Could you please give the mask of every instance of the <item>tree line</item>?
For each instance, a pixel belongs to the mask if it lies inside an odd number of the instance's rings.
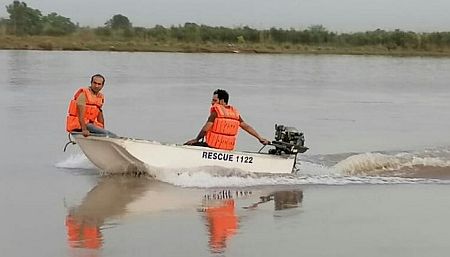
[[[103,38],[121,40],[136,40],[166,42],[179,41],[177,42],[202,43],[263,44],[267,43],[278,44],[322,45],[335,46],[381,46],[391,50],[399,48],[427,50],[431,48],[450,48],[450,32],[417,33],[410,31],[395,30],[387,31],[379,29],[371,31],[352,33],[337,33],[329,31],[321,25],[313,25],[304,30],[273,28],[260,30],[245,26],[236,28],[218,27],[188,23],[182,25],[166,27],[159,25],[150,28],[134,27],[127,16],[119,14],[113,16],[102,26],[95,28],[83,28],[69,19],[54,12],[44,16],[40,10],[31,8],[25,2],[15,1],[5,7],[10,18],[0,20],[0,24],[6,33],[18,36],[35,35],[61,36],[74,34],[81,30],[90,30],[99,37]]]

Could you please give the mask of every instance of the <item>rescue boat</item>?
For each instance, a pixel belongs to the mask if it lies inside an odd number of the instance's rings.
[[[169,169],[182,172],[189,169],[213,167],[217,167],[248,173],[262,173],[285,174],[295,172],[297,154],[305,152],[308,148],[304,146],[304,140],[303,133],[298,132],[295,128],[276,124],[276,140],[271,142],[272,149],[265,153],[257,152],[229,151],[204,147],[162,143],[155,141],[121,137],[109,137],[98,135],[92,135],[85,137],[79,133],[71,133],[74,139],[86,156],[93,164],[105,173],[139,173],[148,172],[153,169]]]

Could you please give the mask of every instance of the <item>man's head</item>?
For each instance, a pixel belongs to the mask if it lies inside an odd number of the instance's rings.
[[[229,95],[226,90],[221,89],[217,89],[213,94],[212,104],[216,103],[223,104],[228,104],[229,96]]]
[[[91,89],[95,92],[93,93],[97,93],[103,88],[105,81],[105,77],[100,74],[96,74],[91,77]]]

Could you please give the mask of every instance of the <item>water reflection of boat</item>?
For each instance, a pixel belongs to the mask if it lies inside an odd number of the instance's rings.
[[[204,217],[206,220],[206,224],[208,228],[209,238],[209,248],[214,253],[222,253],[225,249],[228,241],[236,232],[239,226],[239,219],[235,211],[236,207],[235,198],[251,195],[251,191],[242,191],[220,190],[207,194],[203,197],[202,206],[203,207],[198,210],[204,213]]]
[[[69,247],[76,248],[97,249],[101,248],[103,242],[102,229],[108,219],[120,216],[125,213],[127,204],[135,199],[145,192],[149,185],[148,180],[132,177],[124,177],[120,178],[114,177],[104,177],[93,189],[89,191],[79,206],[73,207],[69,209],[65,224],[67,229]]]
[[[188,213],[199,210],[203,217],[206,225],[210,252],[218,253],[224,252],[230,239],[235,235],[240,227],[240,215],[249,207],[239,208],[244,204],[239,201],[247,202],[261,195],[260,201],[252,205],[254,209],[260,204],[271,201],[275,201],[275,211],[287,208],[295,208],[302,199],[302,191],[278,191],[267,194],[260,191],[255,192],[242,190],[215,190],[211,192],[207,189],[179,188],[144,177],[117,176],[101,177],[96,186],[89,191],[79,205],[69,208],[65,223],[67,231],[67,238],[69,246],[73,249],[79,249],[97,251],[102,248],[105,238],[105,231],[124,223],[116,220],[123,221],[137,215],[142,217],[143,214],[156,213],[169,213],[165,211],[178,211],[183,210]]]
[[[303,191],[297,190],[293,190],[289,191],[279,191],[273,192],[267,195],[261,196],[260,197],[260,201],[257,202],[249,206],[243,208],[249,209],[258,207],[260,204],[272,201],[274,201],[274,208],[276,211],[293,208],[297,208],[302,201],[303,199]]]
[[[202,204],[202,208],[198,210],[204,213],[204,216],[207,222],[208,232],[210,237],[209,242],[209,246],[212,253],[223,253],[227,246],[227,242],[237,233],[240,223],[239,215],[235,212],[237,211],[236,200],[241,198],[254,197],[256,194],[251,191],[243,191],[239,190],[235,191],[226,190],[223,190],[205,195]],[[274,210],[278,211],[286,209],[295,208],[299,206],[303,199],[303,192],[300,190],[291,190],[287,191],[277,191],[262,195],[259,201],[249,206],[242,207],[245,209],[256,209],[260,204],[274,201]]]
[[[67,240],[71,248],[100,249],[103,244],[103,230],[109,228],[116,226],[115,219],[123,219],[137,214],[186,209],[194,210],[201,204],[202,194],[200,190],[178,188],[153,180],[146,176],[134,177],[136,176],[106,176],[101,178],[97,185],[89,191],[79,205],[69,208],[65,223],[67,231]]]
[[[209,202],[203,208],[207,222],[210,237],[209,244],[211,251],[217,253],[223,252],[226,247],[226,243],[236,232],[238,228],[238,224],[239,220],[235,212],[235,202],[233,198],[224,200]]]

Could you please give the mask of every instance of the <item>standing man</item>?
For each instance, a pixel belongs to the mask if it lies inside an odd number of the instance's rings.
[[[75,93],[74,98],[70,101],[66,125],[66,130],[69,132],[81,132],[86,137],[90,135],[90,133],[108,135],[106,136],[116,137],[116,135],[108,130],[104,129],[104,118],[102,108],[104,101],[104,95],[100,92],[104,86],[105,80],[104,75],[96,74],[91,77],[91,84],[89,87],[81,88]]]
[[[213,148],[227,150],[234,150],[238,131],[240,127],[259,140],[259,142],[265,145],[269,144],[269,141],[262,137],[248,124],[244,122],[238,111],[235,107],[228,105],[229,95],[225,90],[219,89],[214,91],[211,104],[210,115],[207,121],[195,139],[190,140],[185,143],[187,145],[194,145],[207,146]],[[206,142],[200,142],[205,136],[206,138]]]

